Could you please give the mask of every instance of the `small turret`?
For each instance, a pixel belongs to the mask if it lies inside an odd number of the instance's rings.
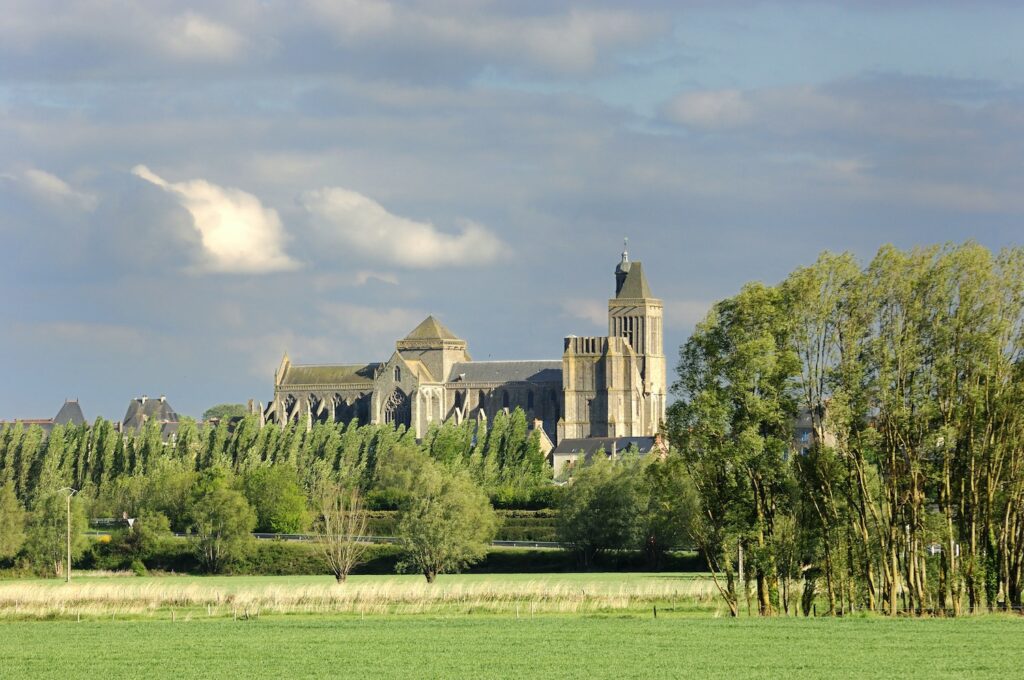
[[[616,279],[616,297],[621,291],[631,267],[628,252],[628,238],[624,238],[624,249],[622,253],[620,262],[616,267],[615,273]]]

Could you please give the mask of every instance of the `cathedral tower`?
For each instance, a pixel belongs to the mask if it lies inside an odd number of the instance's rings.
[[[615,297],[609,300],[609,337],[624,337],[638,356],[642,381],[643,400],[642,429],[645,434],[655,434],[664,420],[666,404],[666,368],[663,347],[663,302],[652,296],[641,262],[630,262],[627,243],[615,272]]]

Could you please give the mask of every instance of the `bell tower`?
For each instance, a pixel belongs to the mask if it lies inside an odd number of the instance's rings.
[[[615,270],[615,297],[609,300],[609,337],[624,337],[638,356],[642,388],[641,423],[640,428],[647,436],[656,434],[665,417],[666,401],[666,368],[663,347],[663,302],[652,295],[640,261],[630,261],[626,239],[620,261]]]

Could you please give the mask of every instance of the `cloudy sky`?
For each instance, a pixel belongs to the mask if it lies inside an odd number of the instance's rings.
[[[468,340],[474,358],[558,358],[565,334],[600,334],[623,236],[666,305],[666,353],[671,357],[709,305],[752,279],[774,282],[824,249],[850,250],[867,259],[879,247],[974,239],[994,248],[1021,242],[1024,229],[1024,10],[1019,2],[863,1],[853,2],[599,2],[431,0],[293,0],[176,2],[7,0],[0,18],[0,347],[5,363],[0,390],[0,418],[53,416],[65,397],[80,398],[87,416],[121,417],[131,396],[165,394],[179,412],[197,416],[212,403],[271,398],[273,371],[285,349],[299,363],[385,360],[397,340],[431,312]]]

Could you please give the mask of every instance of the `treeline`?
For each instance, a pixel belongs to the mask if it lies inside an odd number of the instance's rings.
[[[66,550],[66,496],[72,490],[72,556],[77,556],[90,547],[83,534],[88,518],[138,518],[120,550],[135,562],[145,557],[170,530],[192,534],[197,557],[208,571],[218,571],[243,553],[249,532],[296,533],[314,530],[324,494],[344,488],[355,492],[368,509],[406,510],[414,494],[423,492],[424,479],[411,479],[414,470],[436,469],[494,505],[505,507],[551,506],[554,495],[550,468],[540,450],[539,433],[530,433],[524,412],[498,413],[489,426],[473,421],[435,425],[419,443],[410,431],[389,425],[317,424],[310,429],[294,424],[282,428],[272,424],[261,427],[255,416],[207,427],[183,420],[172,442],[162,440],[159,422],[148,423],[140,432],[117,432],[113,424],[100,418],[93,425],[54,427],[47,435],[39,426],[5,425],[0,431],[0,561],[19,556],[34,569],[61,574]]]
[[[117,433],[111,423],[99,419],[93,426],[55,427],[46,437],[38,427],[6,426],[0,433],[0,561],[21,570],[60,575],[65,567],[68,493],[76,491],[70,506],[72,559],[76,561],[144,572],[147,567],[163,568],[176,550],[171,531],[186,533],[192,562],[208,573],[243,570],[257,553],[250,532],[311,533],[339,581],[363,561],[366,544],[355,541],[386,519],[389,534],[398,537],[397,567],[422,573],[431,581],[440,572],[462,569],[484,558],[503,518],[510,519],[509,531],[535,532],[539,523],[547,523],[550,538],[562,542],[584,568],[628,564],[641,554],[648,568],[661,568],[671,551],[685,546],[693,495],[680,460],[626,454],[614,463],[602,456],[577,471],[571,485],[554,485],[537,433],[528,431],[523,411],[496,415],[489,429],[475,422],[437,424],[419,443],[409,431],[391,426],[315,425],[308,432],[299,425],[260,427],[254,417],[206,428],[184,421],[173,441],[163,442],[155,422],[136,433]],[[133,518],[132,528],[113,530],[111,540],[89,542],[84,533],[88,518],[122,518]],[[499,517],[493,506],[520,507]],[[547,507],[543,514],[521,508]]]
[[[525,415],[519,408],[511,413],[497,413],[490,426],[470,420],[459,425],[449,422],[431,427],[420,443],[411,431],[389,425],[316,424],[308,431],[299,423],[281,427],[271,424],[261,427],[255,416],[248,416],[230,426],[225,420],[214,426],[203,426],[189,419],[183,420],[172,442],[162,441],[159,423],[150,422],[139,432],[118,433],[111,422],[99,418],[92,426],[68,427],[55,426],[47,437],[40,428],[9,424],[0,429],[0,485],[10,482],[19,501],[28,508],[64,486],[78,489],[78,497],[89,501],[91,517],[120,516],[122,512],[135,513],[141,498],[181,484],[172,479],[218,468],[244,479],[263,468],[282,468],[309,499],[326,483],[337,482],[362,489],[371,508],[394,509],[399,501],[393,488],[380,484],[380,468],[401,449],[416,449],[445,464],[462,467],[502,507],[531,507],[549,505],[550,467],[540,450],[539,433],[529,431]],[[301,525],[278,526],[263,524],[260,530],[301,530]],[[172,524],[177,522],[173,508],[169,508]]]
[[[717,303],[682,349],[667,429],[695,484],[700,512],[691,531],[714,570],[721,593],[735,615],[743,599],[764,615],[801,608],[807,613],[819,591],[833,613],[866,609],[894,614],[901,610],[921,612],[1021,606],[1024,531],[1024,249],[1014,248],[995,254],[974,243],[902,251],[885,246],[865,268],[848,255],[823,254],[815,265],[795,271],[777,287],[750,283],[737,296]],[[793,441],[797,419],[807,429],[803,441]]]

